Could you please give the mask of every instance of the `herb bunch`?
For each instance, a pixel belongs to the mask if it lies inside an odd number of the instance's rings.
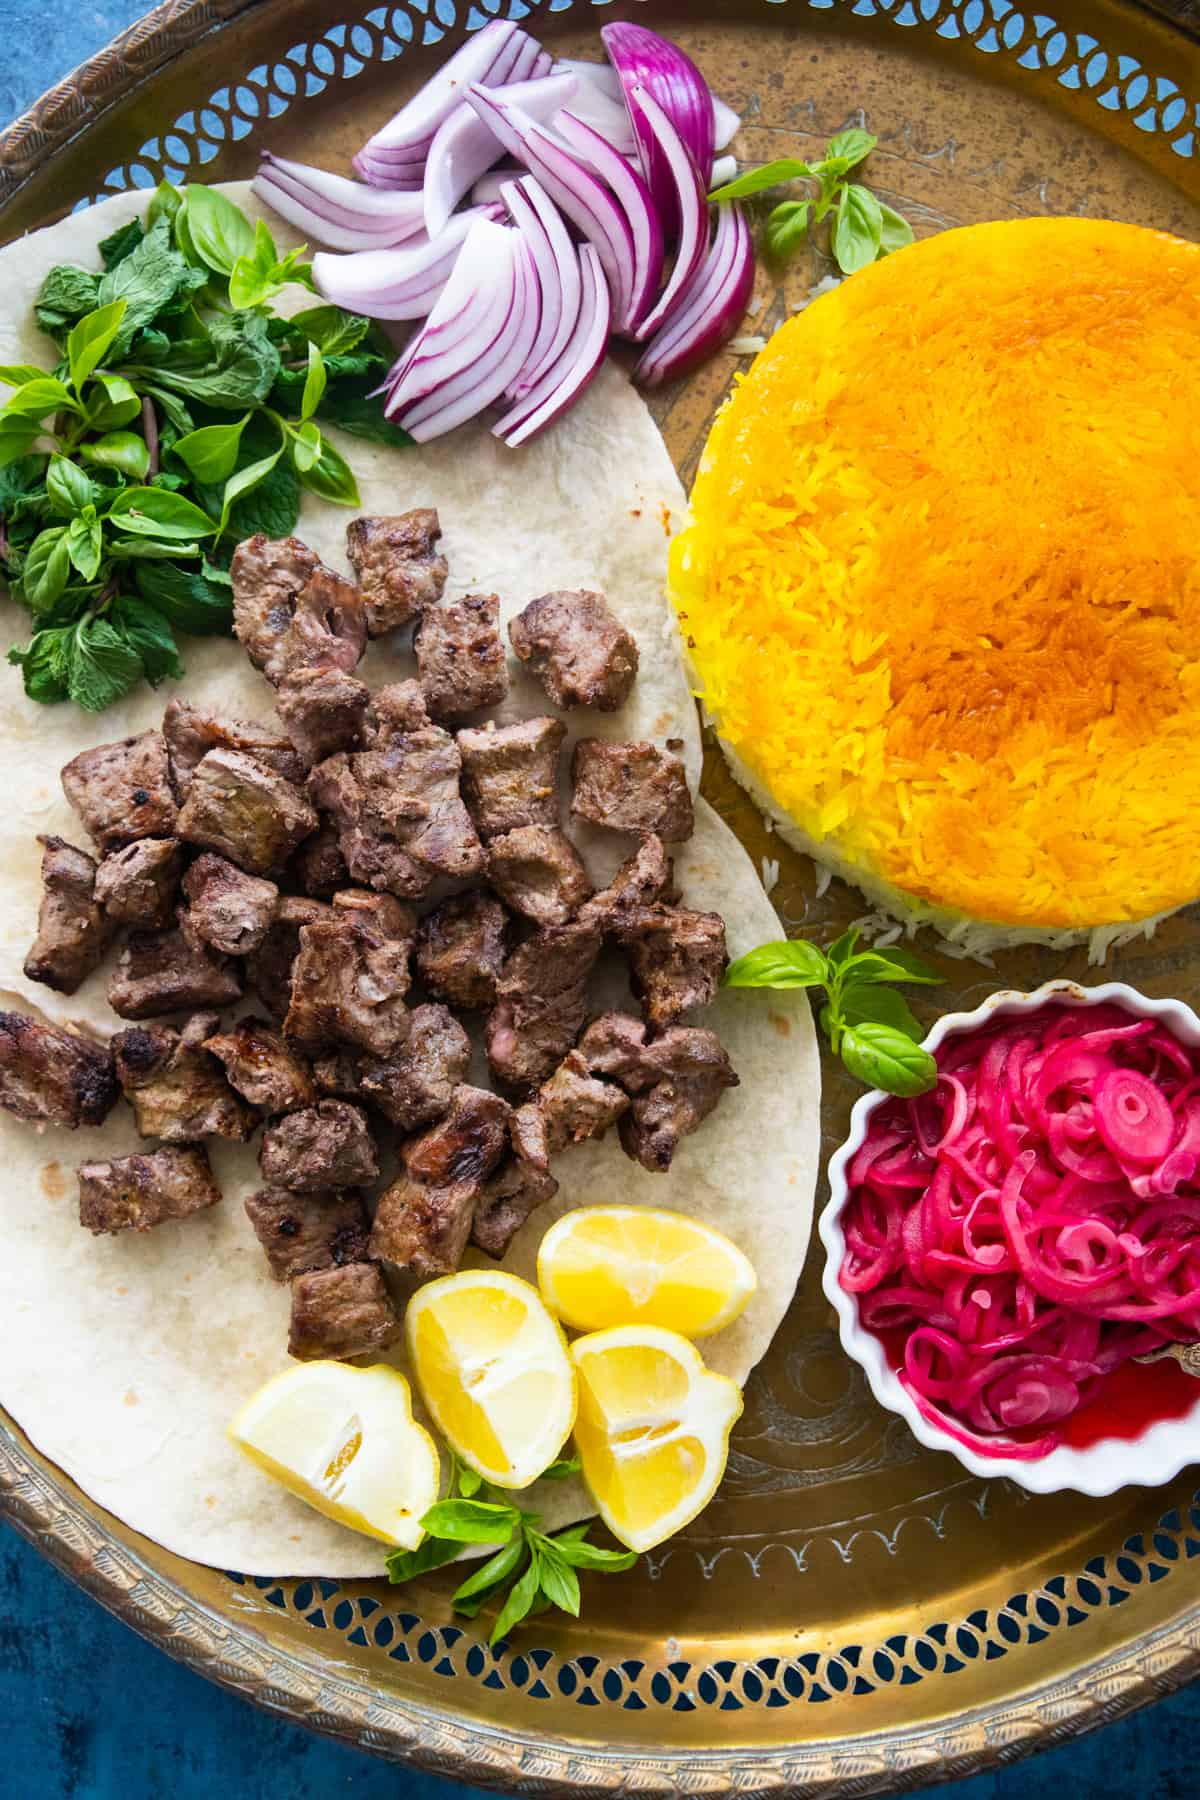
[[[830,246],[836,266],[847,275],[912,242],[914,234],[908,222],[861,183],[846,179],[878,144],[875,135],[854,127],[838,134],[829,141],[822,159],[812,164],[792,158],[778,159],[736,178],[708,196],[713,201],[750,197],[787,182],[801,180],[816,184],[816,192],[803,199],[783,201],[774,207],[766,221],[764,243],[768,253],[782,261],[793,253],[813,228],[831,217]]]
[[[818,1014],[821,1027],[850,1073],[870,1087],[908,1098],[934,1088],[938,1070],[933,1057],[919,1044],[926,1031],[893,984],[937,985],[942,978],[912,953],[895,945],[883,951],[857,949],[859,930],[852,926],[826,950],[806,940],[786,940],[764,944],[733,962],[723,978],[726,987],[787,989],[823,988],[826,998]]]
[[[0,573],[34,619],[32,640],[8,653],[32,699],[46,703],[67,699],[99,712],[144,679],[153,685],[183,673],[175,634],[222,635],[231,631],[230,557],[239,540],[260,530],[275,538],[294,530],[303,488],[342,505],[359,504],[354,474],[321,429],[322,421],[383,442],[408,443],[367,398],[392,359],[391,349],[366,320],[322,304],[283,318],[271,304],[286,286],[313,287],[302,249],[280,255],[270,232],[214,189],[163,183],[151,201],[145,223],[133,220],[100,243],[101,272],[65,264],[50,270],[34,304],[37,321],[59,349],[56,366],[0,365],[0,385],[14,390],[0,409]]]
[[[489,1641],[494,1646],[525,1618],[555,1606],[577,1618],[581,1601],[578,1569],[615,1573],[630,1568],[638,1560],[636,1552],[609,1550],[588,1541],[591,1521],[549,1535],[539,1531],[540,1514],[516,1506],[504,1490],[495,1489],[455,1456],[447,1496],[433,1505],[420,1520],[427,1535],[415,1551],[394,1550],[387,1558],[388,1577],[396,1585],[452,1561],[467,1543],[495,1544],[501,1546],[459,1586],[450,1600],[456,1614],[473,1619],[487,1604],[500,1603]],[[542,1473],[541,1480],[563,1480],[579,1471],[577,1459],[555,1461]]]

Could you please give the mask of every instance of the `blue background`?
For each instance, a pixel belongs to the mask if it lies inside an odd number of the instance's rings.
[[[472,1800],[480,1791],[391,1767],[266,1716],[172,1663],[98,1608],[9,1531],[0,1528],[0,1795],[9,1800],[197,1800],[227,1793],[234,1800],[384,1800]],[[1147,1794],[1158,1800],[1193,1800],[1200,1792],[1197,1747],[1200,1742],[1200,1685],[1081,1742],[1009,1769],[938,1789],[945,1800],[1046,1800],[1052,1795]],[[16,115],[72,67],[133,21],[143,9],[139,4],[78,5],[75,0],[0,0],[4,50],[0,65],[0,123]]]

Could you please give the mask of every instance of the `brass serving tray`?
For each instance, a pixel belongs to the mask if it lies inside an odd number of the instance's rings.
[[[917,1445],[900,1420],[877,1409],[840,1351],[819,1289],[817,1249],[787,1323],[750,1386],[725,1485],[708,1513],[626,1580],[589,1583],[583,1622],[543,1618],[499,1655],[449,1613],[447,1578],[411,1585],[250,1580],[180,1562],[101,1512],[0,1417],[0,1511],[96,1598],[170,1653],[262,1705],[365,1748],[487,1785],[547,1794],[869,1794],[977,1771],[1096,1725],[1178,1686],[1200,1666],[1200,1597],[1187,1564],[1200,1553],[1200,1501],[1194,1474],[1161,1491],[1035,1499],[1000,1478],[983,1482]],[[337,167],[465,32],[507,9],[564,54],[595,54],[598,24],[625,11],[674,33],[746,119],[739,147],[747,159],[811,152],[834,130],[861,118],[880,136],[873,182],[925,232],[977,220],[1040,212],[1104,214],[1200,236],[1200,15],[1194,0],[1040,0],[1026,10],[1002,0],[652,0],[597,10],[583,1],[351,0],[199,0],[162,6],[0,136],[0,225],[6,238],[127,185],[249,174],[260,144]],[[778,844],[710,753],[704,786],[756,859],[780,864],[775,899],[789,928],[831,935],[864,909],[838,882],[818,898],[811,865]],[[1200,1001],[1200,908],[1110,959],[1109,972],[1149,992]],[[993,987],[1088,975],[1086,956],[1023,952],[987,966],[946,960],[937,1007],[973,1007]],[[654,403],[685,480],[737,360],[725,355]],[[829,268],[815,252],[778,287],[761,275],[753,330],[769,330]],[[827,1065],[826,1150],[844,1134],[852,1087]]]

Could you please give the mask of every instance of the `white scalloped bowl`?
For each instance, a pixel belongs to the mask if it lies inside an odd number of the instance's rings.
[[[848,1197],[846,1166],[864,1141],[871,1115],[892,1097],[874,1089],[854,1105],[848,1137],[829,1162],[831,1197],[820,1218],[819,1231],[826,1254],[822,1288],[837,1313],[842,1346],[863,1370],[875,1399],[904,1419],[918,1440],[930,1449],[949,1452],[973,1474],[983,1477],[1004,1476],[1028,1491],[1041,1494],[1069,1490],[1095,1497],[1107,1496],[1124,1486],[1157,1487],[1170,1481],[1188,1464],[1200,1461],[1200,1379],[1196,1383],[1196,1400],[1186,1414],[1153,1422],[1134,1438],[1105,1437],[1085,1447],[1060,1446],[1037,1461],[979,1453],[926,1418],[901,1384],[879,1339],[860,1323],[856,1298],[842,1289],[837,1278],[846,1247],[840,1218]],[[939,1019],[923,1042],[932,1053],[948,1038],[966,1033],[996,1019],[1031,1013],[1053,1001],[1083,1008],[1113,1002],[1134,1016],[1160,1018],[1187,1045],[1200,1048],[1200,1018],[1188,1005],[1176,1000],[1150,998],[1117,981],[1087,988],[1057,979],[1027,994],[1001,990],[973,1011],[948,1014]]]

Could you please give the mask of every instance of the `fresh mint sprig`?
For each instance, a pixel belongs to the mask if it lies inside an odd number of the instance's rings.
[[[942,978],[911,952],[895,945],[881,951],[857,949],[859,930],[852,926],[826,950],[807,940],[783,940],[765,944],[734,961],[724,975],[724,985],[732,988],[825,989],[826,1000],[819,1013],[820,1026],[849,1071],[866,1085],[909,1098],[932,1089],[938,1079],[935,1060],[919,1043],[925,1031],[893,984],[938,984]]]
[[[550,1535],[540,1531],[540,1514],[516,1506],[504,1491],[494,1488],[456,1458],[452,1459],[449,1492],[423,1515],[421,1523],[427,1535],[415,1551],[394,1550],[387,1558],[388,1578],[397,1585],[454,1560],[466,1543],[497,1544],[496,1552],[465,1579],[452,1596],[451,1605],[458,1615],[474,1619],[485,1606],[499,1603],[489,1642],[494,1646],[527,1616],[554,1607],[578,1617],[581,1600],[578,1569],[614,1573],[630,1568],[639,1559],[634,1551],[612,1551],[588,1541],[590,1521]],[[560,1459],[542,1472],[541,1480],[563,1480],[579,1471],[577,1459]]]
[[[831,138],[821,160],[812,164],[796,159],[778,159],[738,177],[711,193],[712,202],[750,197],[787,182],[802,180],[816,184],[816,192],[804,199],[780,202],[767,217],[764,240],[768,254],[780,260],[787,259],[814,227],[831,217],[830,245],[834,261],[844,274],[853,273],[884,255],[913,242],[913,229],[899,213],[876,197],[864,184],[847,180],[849,173],[861,164],[878,143],[875,135],[854,127]]]

